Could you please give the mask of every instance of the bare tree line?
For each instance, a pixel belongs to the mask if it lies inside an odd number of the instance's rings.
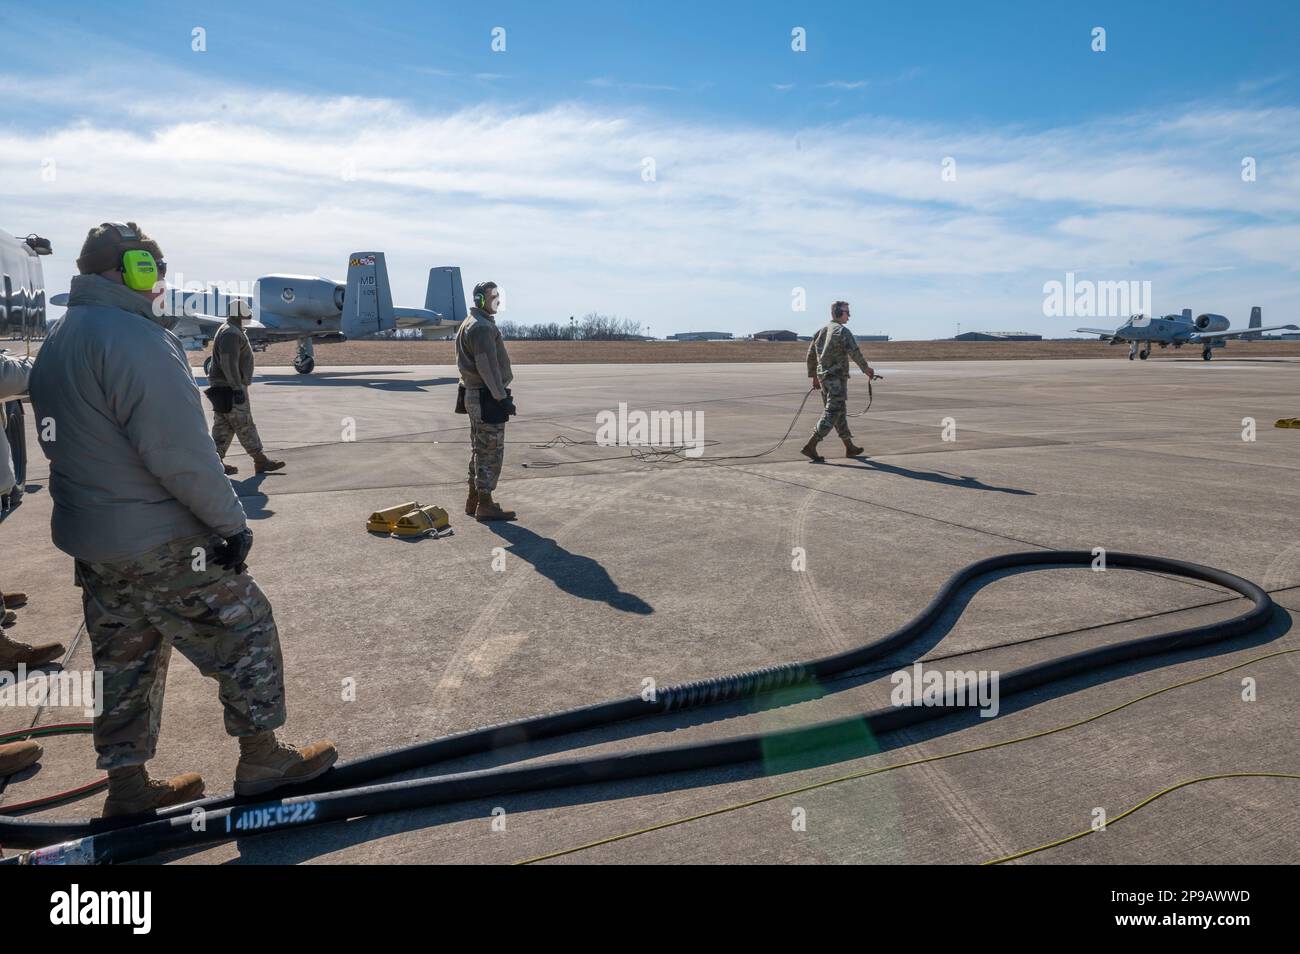
[[[507,320],[497,321],[498,328],[506,339],[517,340],[622,340],[642,335],[642,323],[592,312],[579,319],[566,322],[554,322],[526,325]]]

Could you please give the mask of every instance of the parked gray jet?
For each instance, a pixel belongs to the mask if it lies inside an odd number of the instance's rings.
[[[1184,309],[1181,314],[1173,314],[1157,317],[1134,315],[1117,329],[1078,328],[1076,332],[1101,335],[1101,339],[1112,344],[1128,342],[1130,346],[1129,359],[1139,358],[1145,360],[1149,357],[1153,343],[1164,349],[1171,346],[1178,350],[1186,344],[1201,345],[1203,360],[1211,361],[1213,349],[1226,346],[1226,341],[1233,338],[1256,339],[1262,332],[1283,329],[1300,330],[1300,326],[1293,324],[1262,327],[1262,310],[1258,305],[1252,308],[1249,326],[1245,329],[1231,329],[1229,318],[1208,312],[1193,319],[1191,309]]]
[[[216,289],[194,290],[167,288],[164,311],[178,319],[173,331],[189,350],[205,349],[228,314],[231,303],[240,299],[248,305],[252,317],[243,324],[255,349],[261,350],[273,341],[296,340],[299,348],[292,366],[303,375],[314,370],[314,344],[355,339],[398,328],[444,328],[453,332],[467,313],[460,268],[452,266],[430,268],[424,308],[394,306],[383,252],[355,252],[350,255],[345,283],[325,278],[283,274],[265,275],[254,283],[252,295],[227,294]],[[65,304],[66,294],[51,297],[51,304]],[[205,373],[210,372],[211,355],[204,362]]]

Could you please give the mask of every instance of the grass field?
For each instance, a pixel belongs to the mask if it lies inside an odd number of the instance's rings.
[[[803,362],[808,346],[805,342],[780,343],[748,341],[696,342],[553,342],[513,341],[506,344],[513,364],[583,364]],[[1056,359],[1083,358],[1124,359],[1128,352],[1126,346],[1111,346],[1095,341],[991,342],[918,341],[864,342],[862,347],[869,361]],[[316,345],[315,354],[317,366],[360,365],[448,365],[456,360],[452,341],[362,341]],[[1215,357],[1300,356],[1300,341],[1231,343]],[[256,359],[260,365],[279,366],[291,364],[297,348],[291,341],[273,344]],[[1200,358],[1198,348],[1186,347],[1179,351],[1155,349],[1152,357]],[[189,352],[191,364],[199,366],[210,351]]]

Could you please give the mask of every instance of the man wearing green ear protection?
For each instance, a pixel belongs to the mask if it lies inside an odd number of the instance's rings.
[[[300,749],[276,739],[287,716],[281,648],[270,604],[244,564],[254,539],[240,502],[222,468],[183,347],[156,308],[166,270],[160,247],[134,223],[105,223],[90,230],[79,257],[65,316],[44,341],[30,375],[29,392],[41,428],[40,443],[49,461],[53,543],[74,558],[94,664],[103,677],[102,709],[93,722],[98,765],[110,779],[105,816],[132,814],[193,800],[203,793],[203,778],[191,772],[164,780],[150,778],[145,766],[156,751],[167,670],[173,647],[218,684],[227,734],[239,738],[240,756],[233,785],[237,794],[251,796],[322,775],[338,758],[333,742],[318,742]]]

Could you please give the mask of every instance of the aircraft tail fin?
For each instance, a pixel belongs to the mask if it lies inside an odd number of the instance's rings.
[[[460,268],[455,266],[442,266],[430,268],[424,309],[439,313],[445,322],[458,325],[466,316],[467,309]]]
[[[382,252],[354,252],[349,257],[346,285],[340,328],[345,337],[350,340],[361,338],[395,327],[396,321],[384,255]]]
[[[1252,306],[1248,327],[1252,329],[1258,329],[1262,327],[1262,308],[1259,306]],[[1262,336],[1258,331],[1256,333],[1244,336],[1249,339],[1257,339]]]
[[[1184,321],[1188,322],[1192,321],[1192,309],[1188,308],[1184,308],[1181,313]]]

